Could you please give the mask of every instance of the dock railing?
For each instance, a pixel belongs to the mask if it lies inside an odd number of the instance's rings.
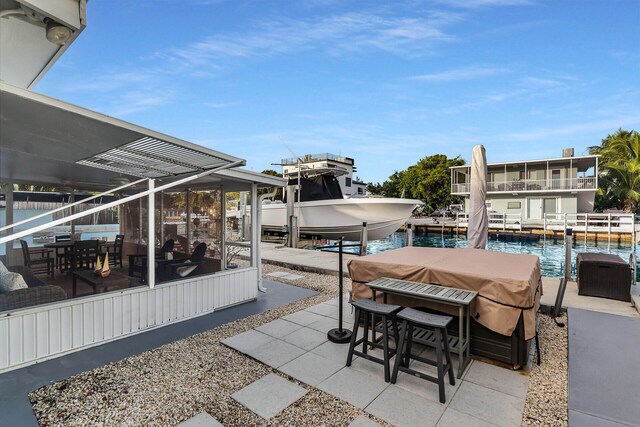
[[[634,214],[622,213],[579,213],[575,214],[571,213],[548,213],[544,215],[544,230],[562,231],[569,227],[576,231],[584,233],[585,239],[588,232],[607,233],[610,240],[611,233],[626,233],[635,235],[635,218]]]
[[[505,213],[488,212],[488,229],[516,230],[521,231],[522,229],[522,213],[515,214]],[[456,227],[468,227],[469,217],[469,213],[456,213]]]

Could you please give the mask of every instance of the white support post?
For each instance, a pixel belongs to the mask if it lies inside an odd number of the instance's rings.
[[[148,179],[148,188],[150,192],[148,196],[148,225],[147,248],[147,277],[148,285],[152,290],[155,286],[155,193],[153,193],[155,182],[153,179]]]
[[[611,242],[611,213],[607,214],[608,228],[608,243],[610,246]]]
[[[227,269],[227,265],[226,244],[226,222],[227,224],[226,215],[226,193],[223,187],[221,190],[221,212],[222,224],[220,232],[220,244],[221,270],[223,271]]]
[[[74,203],[76,202],[75,197],[75,190],[72,190],[70,197],[71,202],[72,200],[71,209],[71,215],[77,214],[76,213],[76,206],[78,206]],[[73,219],[70,223],[70,232],[72,240],[75,238],[75,222]]]
[[[187,195],[186,208],[187,212],[186,213],[186,219],[185,228],[187,236],[186,235],[187,243],[188,248],[184,248],[186,254],[190,256],[192,249],[192,231],[191,226],[192,222],[191,217],[191,212],[192,208],[191,203],[191,189],[186,190]]]
[[[14,203],[13,182],[7,182],[6,201],[6,209],[5,224],[9,225],[14,223]],[[17,260],[14,259],[13,252],[14,240],[12,240],[7,242],[5,246],[5,250],[7,265],[12,265],[17,264]],[[12,227],[7,229],[6,234],[11,234],[14,232],[14,228]]]
[[[507,230],[506,229],[507,223],[507,214],[505,213],[503,213],[503,231]]]
[[[259,221],[257,220],[258,216],[258,193],[257,195],[258,183],[252,183],[251,192],[251,208],[250,212],[251,228],[250,232],[251,240],[251,267],[257,267],[260,262],[258,258],[259,251],[257,247],[260,243],[260,231],[256,225]]]
[[[585,220],[584,237],[584,244],[586,247],[587,241],[588,226],[589,218],[588,213],[585,213],[585,217],[584,215]]]
[[[137,241],[138,245],[142,245],[142,224],[143,220],[142,215],[142,201],[141,197],[138,201],[138,237]]]
[[[164,237],[164,197],[163,192],[159,192],[160,198],[160,209],[159,207],[160,215],[160,243],[162,246],[165,240]]]
[[[522,211],[521,213],[520,211],[519,218],[519,231],[522,231],[523,217]]]

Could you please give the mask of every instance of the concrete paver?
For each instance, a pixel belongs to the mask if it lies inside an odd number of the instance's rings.
[[[504,368],[475,360],[468,371],[465,380],[486,387],[508,394],[521,399],[526,399],[529,377],[525,371],[515,372],[520,375],[517,375]]]
[[[255,328],[255,330],[276,338],[281,338],[301,328],[301,325],[285,320],[281,319],[278,319]]]
[[[640,319],[597,312],[570,308],[568,313],[569,341],[569,385],[568,398],[569,420],[572,425],[582,425],[573,419],[585,420],[589,417],[598,417],[603,424],[614,422],[627,425],[640,425],[640,405],[636,404],[640,393],[640,371],[638,367],[637,351],[640,340]]]
[[[223,425],[210,415],[205,412],[201,412],[195,416],[177,425],[177,427],[223,427]]]
[[[450,403],[449,407],[459,411],[476,417],[503,427],[511,427],[520,426],[524,408],[525,400],[466,381],[463,381]]]
[[[235,400],[263,418],[270,419],[306,394],[307,390],[275,374],[269,374],[244,388],[230,396]]]
[[[309,385],[315,386],[343,368],[345,364],[325,358],[311,352],[308,352],[280,367],[279,370]]]
[[[362,415],[361,415],[357,417],[349,424],[349,426],[347,427],[381,427],[380,424],[379,424],[367,417]]]
[[[388,385],[380,374],[376,376],[361,372],[351,368],[345,367],[318,385],[317,388],[348,402],[362,409],[368,406]]]
[[[422,397],[394,385],[390,385],[370,404],[366,407],[366,411],[388,422],[397,427],[408,427],[419,426],[430,427],[435,426],[444,411],[446,406],[437,402],[426,400]]]

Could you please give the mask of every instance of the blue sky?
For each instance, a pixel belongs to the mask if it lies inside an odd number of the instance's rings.
[[[88,28],[35,88],[42,93],[246,159],[248,169],[260,171],[290,154],[287,146],[297,154],[328,152],[355,157],[361,180],[378,182],[416,162],[419,158],[438,153],[470,159],[473,144],[485,144],[488,162],[559,157],[563,147],[574,147],[578,156],[619,128],[640,130],[640,0],[401,0],[374,2],[333,0],[263,1],[226,0],[91,0],[88,5]]]

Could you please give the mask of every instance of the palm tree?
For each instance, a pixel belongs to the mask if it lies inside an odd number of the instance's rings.
[[[590,154],[600,155],[601,176],[597,204],[599,208],[609,207],[613,204],[635,213],[640,212],[640,135],[636,130],[628,131],[620,129],[618,131],[602,140],[602,145],[589,147]],[[609,203],[606,207],[603,203]]]

